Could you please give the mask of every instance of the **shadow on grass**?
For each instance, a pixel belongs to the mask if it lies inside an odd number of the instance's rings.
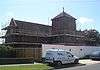
[[[59,69],[72,67],[81,66],[83,66],[87,64],[82,64],[78,63],[80,64],[64,64],[59,66],[53,65],[48,65],[50,66],[54,68],[55,69]]]

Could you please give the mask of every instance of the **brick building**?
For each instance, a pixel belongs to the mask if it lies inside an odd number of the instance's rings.
[[[10,23],[8,27],[3,28],[3,30],[7,30],[7,31],[4,37],[5,39],[5,44],[14,46],[14,49],[15,47],[17,51],[16,56],[19,57],[23,58],[28,57],[34,57],[34,59],[38,60],[41,56],[41,44],[56,44],[73,45],[86,45],[84,38],[84,33],[80,31],[77,31],[76,28],[76,19],[70,15],[66,13],[64,11],[62,12],[58,15],[52,19],[52,26],[35,23],[29,22],[24,21],[16,20],[12,18]]]
[[[3,30],[7,30],[5,37],[5,41],[6,45],[8,43],[12,44],[10,43],[40,43],[55,44],[61,44],[76,45],[85,45],[84,40],[83,42],[84,36],[84,32],[83,34],[80,30],[80,32],[76,30],[76,19],[70,15],[66,13],[64,11],[62,12],[58,15],[52,19],[52,26],[46,25],[35,23],[23,21],[16,20],[12,18],[10,23],[9,26],[8,26],[4,28],[3,29]]]

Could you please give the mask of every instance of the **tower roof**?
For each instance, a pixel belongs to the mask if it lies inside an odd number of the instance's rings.
[[[75,19],[77,19],[72,16],[63,11],[64,12],[62,12],[52,19],[54,19],[62,17],[67,17]]]

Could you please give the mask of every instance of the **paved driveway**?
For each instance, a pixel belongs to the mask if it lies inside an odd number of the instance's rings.
[[[79,63],[87,65],[95,64],[100,63],[100,61],[95,61],[97,60],[93,61],[95,60],[85,59],[84,60],[80,60]]]
[[[72,64],[68,65],[70,64],[66,65],[65,65],[59,68],[60,67],[54,69],[57,70],[100,70],[100,61],[95,61],[91,60],[87,59],[89,60],[86,59],[85,60],[81,60],[80,59],[79,64],[74,65]]]

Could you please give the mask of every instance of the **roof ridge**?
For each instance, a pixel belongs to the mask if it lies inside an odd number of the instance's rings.
[[[53,18],[54,19],[66,16],[67,17],[72,18],[76,19],[75,18],[64,11],[62,12]]]
[[[16,21],[21,22],[23,22],[33,24],[41,25],[46,26],[51,26],[49,25],[48,25],[37,23],[27,21],[17,20],[15,20],[16,24],[18,22]]]

